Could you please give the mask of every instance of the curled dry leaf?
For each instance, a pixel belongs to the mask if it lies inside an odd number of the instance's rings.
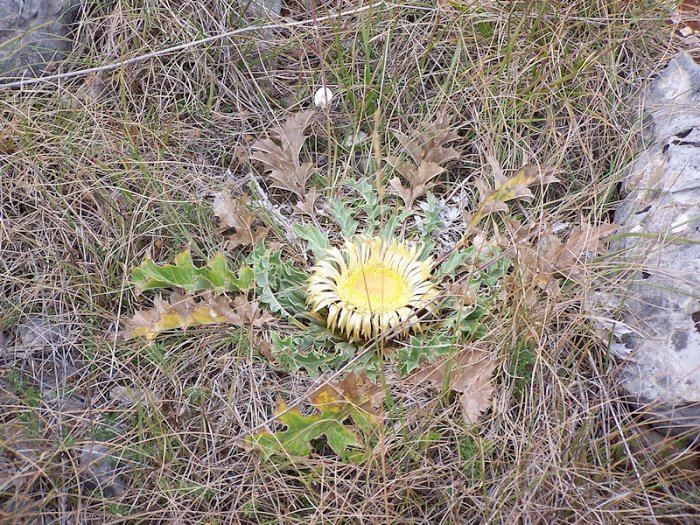
[[[237,326],[247,326],[260,327],[266,324],[270,324],[274,321],[274,317],[266,311],[259,309],[259,300],[250,300],[242,294],[235,297],[231,303],[233,314],[230,318],[232,323]]]
[[[295,212],[307,215],[311,217],[315,216],[315,203],[319,196],[315,187],[311,187],[303,198],[294,206]]]
[[[413,139],[396,131],[396,136],[413,160],[401,162],[397,156],[390,156],[385,159],[408,183],[408,187],[404,187],[400,178],[394,177],[389,182],[389,186],[393,193],[399,195],[408,207],[412,207],[413,202],[427,191],[429,182],[446,170],[442,165],[451,160],[457,159],[461,156],[455,149],[443,145],[458,139],[458,135],[449,128],[449,120],[445,115],[441,115],[435,122],[428,125],[425,130]]]
[[[481,219],[495,212],[508,210],[506,202],[516,199],[531,200],[534,196],[528,187],[549,184],[558,181],[551,170],[542,170],[536,166],[528,165],[517,171],[515,175],[509,178],[504,176],[499,171],[494,171],[494,178],[495,188],[491,189],[483,179],[476,179],[474,183],[480,194],[480,205],[469,219],[469,227],[475,227]]]
[[[548,233],[546,247],[542,254],[545,259],[555,271],[570,279],[581,281],[588,274],[585,262],[606,252],[606,243],[603,239],[619,228],[617,224],[603,223],[593,226],[586,222],[580,227],[574,228],[565,242],[561,242],[557,237]]]
[[[424,367],[406,378],[407,383],[417,385],[427,382],[439,390],[448,385],[450,389],[461,393],[460,402],[465,423],[471,424],[476,423],[481,413],[489,408],[494,389],[492,378],[496,365],[486,350],[471,344],[453,356],[448,356]]]
[[[521,281],[525,286],[533,285],[554,296],[560,292],[556,274],[583,284],[588,277],[589,271],[586,262],[606,252],[606,237],[620,227],[616,224],[604,223],[594,226],[585,222],[579,227],[573,228],[566,241],[562,241],[548,228],[546,232],[540,236],[535,246],[524,245],[518,248],[518,268]]]
[[[231,303],[227,297],[222,295],[216,296],[205,292],[201,301],[190,295],[185,295],[175,292],[167,302],[158,297],[154,298],[154,307],[150,309],[137,311],[133,317],[126,322],[126,329],[123,335],[126,340],[136,337],[144,337],[149,340],[153,340],[161,333],[169,330],[214,324],[230,324],[241,327],[258,327],[271,322],[273,318],[270,314],[260,311],[257,301],[250,301],[243,295],[237,296]]]
[[[253,153],[250,158],[258,161],[265,165],[265,170],[273,181],[272,186],[294,193],[301,199],[305,198],[307,181],[313,172],[315,166],[311,163],[301,163],[299,156],[303,145],[307,137],[304,133],[311,123],[314,116],[314,111],[302,111],[291,116],[280,126],[273,130],[271,134],[276,140],[266,139],[259,140],[252,145]]]
[[[252,226],[257,216],[248,209],[244,198],[233,200],[228,191],[223,191],[215,195],[214,202],[214,213],[219,219],[220,228],[223,230],[234,229],[235,233],[228,238],[227,249],[233,249],[239,246],[246,246],[255,244],[263,240],[266,236],[269,230],[268,228]]]

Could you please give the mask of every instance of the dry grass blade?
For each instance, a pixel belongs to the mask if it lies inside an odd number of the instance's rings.
[[[314,170],[314,165],[310,163],[301,163],[299,156],[303,145],[307,137],[304,132],[310,126],[315,114],[311,111],[302,111],[291,116],[280,126],[273,130],[271,134],[275,139],[261,139],[253,144],[251,159],[259,161],[265,165],[265,170],[273,181],[272,186],[281,189],[294,193],[300,200],[305,198],[307,181]]]

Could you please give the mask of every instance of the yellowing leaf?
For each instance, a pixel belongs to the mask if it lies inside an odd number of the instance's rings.
[[[230,324],[243,327],[250,326],[259,327],[266,323],[270,323],[273,319],[269,314],[260,312],[257,301],[250,302],[243,296],[237,296],[232,303],[224,296],[214,296],[206,293],[202,300],[198,300],[191,296],[174,293],[167,302],[158,297],[154,298],[154,307],[150,309],[137,311],[133,317],[126,322],[126,329],[123,335],[126,340],[136,337],[144,337],[149,340],[153,340],[161,333],[169,330],[215,324]]]
[[[421,384],[427,381],[436,388],[440,389],[446,386],[453,390],[461,393],[460,402],[464,419],[469,424],[476,423],[481,413],[490,406],[490,400],[494,391],[492,376],[497,364],[490,357],[488,352],[472,344],[453,356],[447,356],[434,363],[424,367],[405,379],[410,384]]]
[[[245,443],[249,448],[260,451],[264,459],[276,454],[294,456],[304,456],[310,454],[312,447],[310,442],[324,436],[330,448],[344,460],[351,460],[359,456],[358,451],[363,448],[369,434],[379,421],[374,414],[377,402],[381,395],[381,389],[367,380],[366,376],[352,373],[340,383],[332,383],[324,386],[311,397],[311,403],[318,413],[303,415],[298,408],[289,409],[283,402],[279,404],[275,413],[279,421],[288,428],[274,433],[266,432],[247,436]],[[349,423],[350,419],[354,424]]]
[[[227,243],[227,249],[233,249],[242,245],[244,246],[256,244],[265,238],[268,232],[268,228],[260,227],[255,228],[253,224],[257,216],[248,210],[244,199],[233,200],[227,191],[223,191],[215,195],[214,204],[214,213],[219,218],[221,230],[234,229],[235,233],[230,236]]]
[[[335,392],[335,397],[350,403],[360,411],[355,414],[355,423],[364,428],[365,431],[369,431],[369,427],[378,424],[384,397],[384,391],[381,386],[372,383],[365,372],[350,372],[342,381],[329,383],[329,387]]]
[[[291,116],[280,126],[273,130],[270,134],[277,140],[267,139],[259,140],[252,145],[253,153],[250,158],[264,164],[265,168],[273,182],[272,186],[295,193],[301,200],[305,198],[307,181],[313,172],[314,166],[310,163],[301,163],[299,157],[303,144],[307,138],[304,133],[311,123],[314,116],[314,111],[302,111]]]
[[[470,218],[470,226],[475,227],[482,218],[494,212],[508,210],[506,202],[516,199],[530,200],[534,197],[528,186],[549,184],[558,181],[550,171],[541,171],[537,166],[524,166],[513,177],[507,178],[500,176],[495,177],[495,187],[492,191],[482,179],[478,179],[474,182],[480,194],[481,198],[479,207]]]

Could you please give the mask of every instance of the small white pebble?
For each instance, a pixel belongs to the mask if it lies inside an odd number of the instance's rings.
[[[316,107],[323,108],[330,104],[333,97],[333,92],[328,88],[321,88],[316,91],[314,98],[314,102]]]

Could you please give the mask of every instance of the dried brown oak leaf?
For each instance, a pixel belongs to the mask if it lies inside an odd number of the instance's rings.
[[[315,217],[315,205],[319,195],[315,187],[310,187],[303,199],[299,200],[294,207],[295,212],[307,215],[311,217]]]
[[[562,243],[553,233],[548,235],[545,249],[542,254],[544,258],[552,267],[555,271],[568,278],[579,281],[588,276],[586,261],[596,257],[606,252],[606,243],[603,239],[619,228],[617,224],[603,223],[593,226],[586,222],[579,227],[575,227],[569,235],[566,241]]]
[[[450,389],[461,393],[460,402],[465,423],[471,424],[476,423],[482,412],[489,408],[494,389],[492,377],[497,364],[490,358],[489,352],[475,345],[470,345],[454,356],[448,356],[424,367],[408,377],[404,380],[410,384],[418,385],[427,381],[435,388],[442,389],[446,384]]]
[[[557,275],[573,280],[581,284],[589,278],[589,269],[586,263],[589,259],[594,258],[606,252],[605,238],[620,227],[616,224],[604,223],[594,226],[584,222],[581,227],[575,227],[565,241],[561,241],[550,229],[539,237],[535,246],[523,246],[518,249],[518,274],[524,287],[535,286],[545,291],[548,295],[555,296],[559,294],[560,289]]]
[[[424,131],[412,139],[398,131],[394,133],[403,147],[407,150],[412,159],[411,161],[402,161],[396,156],[387,156],[386,161],[408,182],[408,186],[404,187],[400,177],[393,177],[388,184],[393,193],[397,194],[405,203],[407,207],[411,207],[414,201],[426,193],[429,182],[446,170],[442,165],[451,160],[457,159],[461,156],[458,151],[451,147],[445,147],[446,144],[459,138],[457,134],[449,129],[449,119],[443,114],[435,122],[428,125]]]
[[[306,192],[306,184],[314,169],[314,165],[310,163],[301,163],[299,158],[302,147],[307,137],[304,132],[310,125],[315,115],[313,111],[302,111],[291,116],[281,125],[271,131],[271,135],[274,139],[262,139],[255,142],[252,146],[253,153],[250,158],[258,161],[265,165],[265,170],[273,181],[272,186],[296,194],[300,199],[304,199]]]
[[[136,337],[144,337],[149,340],[153,340],[161,333],[165,331],[212,324],[230,324],[241,327],[259,327],[264,324],[268,324],[274,319],[270,314],[260,311],[257,301],[249,301],[244,295],[239,295],[231,302],[226,296],[220,295],[203,294],[203,298],[199,300],[192,296],[174,292],[167,302],[155,296],[153,309],[137,311],[133,317],[126,322],[126,329],[123,335],[126,340]]]
[[[471,217],[468,217],[470,226],[475,227],[481,219],[490,214],[500,211],[509,211],[506,202],[516,199],[531,200],[534,196],[530,190],[530,186],[550,184],[558,181],[551,170],[542,170],[536,166],[528,165],[518,170],[510,179],[501,174],[498,170],[494,171],[494,190],[482,179],[478,178],[473,182],[480,194],[480,205]]]
[[[254,227],[253,224],[257,216],[247,208],[245,198],[234,200],[227,191],[223,191],[215,195],[214,202],[214,213],[219,219],[219,226],[222,231],[234,229],[235,233],[229,236],[226,247],[229,249],[233,249],[239,246],[246,246],[255,244],[261,241],[267,236],[269,229],[264,227]]]

